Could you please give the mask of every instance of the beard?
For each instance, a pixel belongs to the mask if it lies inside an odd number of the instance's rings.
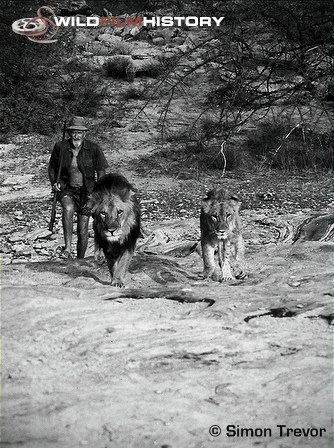
[[[77,139],[72,138],[72,142],[75,148],[79,148],[79,147],[82,143],[83,142],[83,138]]]

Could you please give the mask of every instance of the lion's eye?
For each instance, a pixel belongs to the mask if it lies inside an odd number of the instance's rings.
[[[218,220],[219,219],[215,216],[212,216],[213,223],[214,221],[216,223]]]
[[[118,215],[120,216],[124,213],[122,209],[119,209],[117,212]]]
[[[106,213],[105,212],[101,212],[100,215],[100,216],[104,221],[106,218]]]

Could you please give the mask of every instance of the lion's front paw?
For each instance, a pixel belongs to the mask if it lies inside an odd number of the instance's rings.
[[[213,281],[220,282],[222,281],[223,277],[221,270],[216,268],[212,274],[211,277]]]
[[[207,279],[211,278],[212,273],[214,269],[212,268],[213,269],[209,268],[204,268],[203,274],[203,278],[204,280]]]
[[[115,287],[124,288],[125,288],[125,285],[123,281],[117,280],[113,280],[111,284],[111,286]]]
[[[94,258],[97,263],[97,264],[102,265],[105,261],[105,257],[102,249],[97,249],[99,250],[95,250],[94,257]]]
[[[222,267],[222,281],[224,281],[233,280],[234,278],[231,268],[230,263],[225,261]]]

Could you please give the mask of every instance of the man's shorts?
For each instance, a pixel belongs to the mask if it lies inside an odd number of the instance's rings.
[[[58,200],[60,201],[65,197],[69,197],[73,200],[75,207],[75,211],[80,215],[90,216],[90,212],[87,210],[85,210],[85,205],[87,201],[87,195],[86,188],[84,187],[73,187],[69,185],[67,185],[63,190],[58,193]]]

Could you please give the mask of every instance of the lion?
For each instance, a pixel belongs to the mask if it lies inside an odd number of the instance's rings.
[[[201,240],[201,244],[204,267],[203,276],[219,282],[234,279],[243,279],[247,277],[244,271],[244,244],[239,213],[241,203],[238,198],[222,188],[223,189],[210,190],[202,201],[200,220]],[[215,262],[215,253],[218,252],[218,266]]]
[[[140,224],[140,206],[136,196],[134,187],[128,182],[126,178],[118,174],[107,174],[97,181],[92,194],[87,204],[91,211],[93,218],[93,226],[95,237],[95,260],[100,261],[102,250],[106,259],[110,273],[113,287],[125,287],[124,279],[129,267],[135,248],[137,240],[141,235]]]

